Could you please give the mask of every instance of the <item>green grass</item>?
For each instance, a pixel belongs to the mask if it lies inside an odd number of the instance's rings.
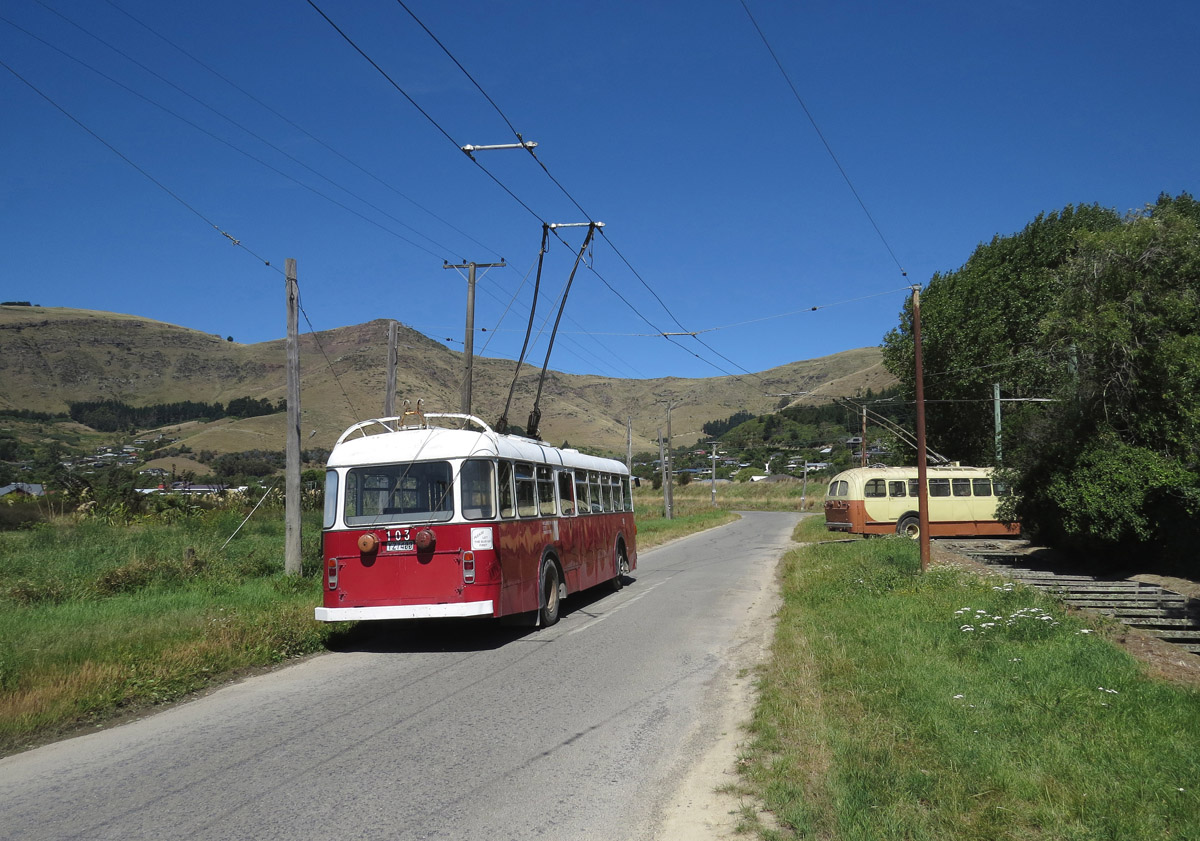
[[[760,673],[760,698],[751,724],[752,742],[742,761],[745,788],[774,815],[773,828],[752,819],[743,827],[767,838],[878,839],[1183,839],[1200,837],[1200,693],[1147,679],[1132,660],[1079,617],[1070,617],[1040,594],[942,567],[919,576],[916,545],[900,539],[806,546],[788,554],[782,569],[784,598],[771,658]]]
[[[261,666],[321,648],[333,629],[312,619],[312,607],[319,602],[319,515],[306,515],[303,537],[307,576],[289,577],[282,574],[283,516],[278,508],[259,512],[225,548],[221,547],[242,519],[238,511],[199,512],[168,524],[145,517],[130,525],[107,524],[98,519],[63,519],[31,530],[0,533],[0,753],[7,753],[86,723],[97,722],[146,705],[175,700],[243,668]]]

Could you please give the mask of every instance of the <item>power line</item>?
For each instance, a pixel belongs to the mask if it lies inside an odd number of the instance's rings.
[[[469,234],[415,200],[378,175],[367,169],[268,104],[186,50],[111,0],[105,0],[106,3],[216,77],[279,119],[305,136],[426,214],[472,242],[497,256],[499,254]],[[416,233],[421,233],[411,228]],[[432,242],[437,243],[426,236]]]
[[[418,17],[400,0],[396,1],[405,10],[443,51],[473,84],[498,113],[525,149],[531,154],[545,173],[552,181],[588,220],[594,219],[559,181],[550,172],[543,162],[538,158],[531,145],[525,143],[524,139],[496,102],[448,49]],[[308,0],[309,4],[321,14],[332,26],[398,90],[448,139],[461,149],[463,148],[425,111],[416,105],[415,101],[405,92],[339,28],[312,1]],[[689,332],[675,316],[655,290],[649,285],[606,235],[605,239],[635,276],[654,297],[671,318],[685,333]],[[478,161],[474,156],[470,156],[472,161],[478,166],[497,184],[532,215],[545,225],[546,221]],[[693,335],[692,338],[724,360],[749,375],[758,376],[724,356],[702,340]],[[644,320],[650,323],[648,319],[638,311],[605,280],[601,277],[603,283],[629,306]],[[735,376],[696,353],[691,354],[730,376]],[[562,241],[556,230],[551,231]],[[661,334],[668,338],[664,331],[658,330]]]
[[[450,249],[336,182],[247,127],[225,114],[59,12],[36,0],[40,4],[66,22],[102,45],[246,134],[385,217],[442,249],[443,253],[439,254],[383,226],[343,203],[327,195],[221,137],[45,40],[8,19],[0,16],[1,20],[58,53],[88,69],[115,85],[280,176],[374,225],[436,258],[451,253]]]
[[[103,145],[164,192],[215,230],[234,245],[246,251],[265,266],[282,273],[280,269],[271,266],[269,261],[257,254],[178,195],[68,111],[0,58],[0,65],[61,113]]]
[[[739,0],[753,26],[805,114],[823,145],[877,234],[880,240],[903,276],[907,277],[907,273],[858,192],[808,108],[791,78],[766,36],[751,12],[746,0]]]

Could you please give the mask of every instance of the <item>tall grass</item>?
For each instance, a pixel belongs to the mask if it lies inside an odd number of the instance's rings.
[[[760,698],[751,724],[753,741],[743,760],[745,785],[775,816],[777,827],[754,826],[762,838],[889,839],[1180,839],[1200,837],[1200,693],[1147,679],[1130,658],[1079,617],[1066,615],[1056,604],[1033,591],[938,567],[921,577],[914,544],[899,538],[808,546],[789,553],[782,568],[784,597],[771,659],[760,674]]]
[[[99,518],[61,518],[28,531],[0,533],[0,752],[7,752],[85,722],[101,720],[123,710],[178,698],[242,667],[266,665],[286,657],[320,649],[331,628],[312,619],[312,608],[319,600],[319,515],[307,515],[303,531],[307,577],[294,578],[283,575],[283,513],[277,509],[257,514],[225,548],[221,546],[241,522],[241,511],[207,511],[166,523],[144,518],[131,525],[112,525]]]

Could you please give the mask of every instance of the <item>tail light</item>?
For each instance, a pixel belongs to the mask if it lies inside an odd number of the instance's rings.
[[[468,550],[463,552],[462,560],[463,572],[463,579],[466,584],[474,583],[475,579],[475,560],[473,551]]]
[[[337,588],[338,574],[338,568],[337,561],[332,559],[328,562],[327,573],[328,589],[333,590]]]

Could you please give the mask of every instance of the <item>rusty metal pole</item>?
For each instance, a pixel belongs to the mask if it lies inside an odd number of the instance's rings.
[[[918,492],[920,564],[922,573],[927,570],[930,559],[930,544],[926,445],[925,400],[924,396],[919,287],[914,284],[912,291],[916,414],[916,429]]]

